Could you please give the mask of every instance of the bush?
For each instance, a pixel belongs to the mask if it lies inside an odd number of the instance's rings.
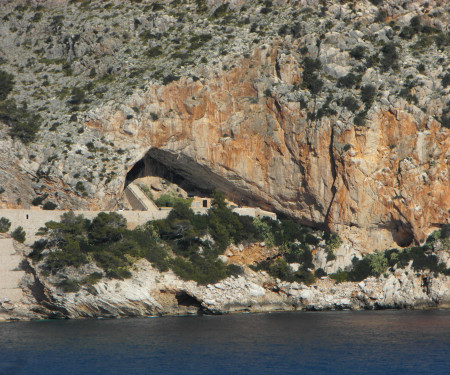
[[[342,104],[343,106],[353,113],[357,111],[359,108],[360,107],[357,100],[351,96],[346,96],[343,101]]]
[[[318,94],[322,89],[323,85],[323,81],[317,77],[317,73],[322,67],[321,62],[317,59],[311,59],[310,57],[306,57],[303,62],[303,71],[302,78],[303,76],[303,81],[302,85],[310,91],[312,95]]]
[[[288,250],[284,254],[284,258],[290,263],[300,263],[303,268],[313,268],[314,266],[312,262],[312,253],[308,245],[304,244],[298,244],[294,243],[290,245]]]
[[[69,104],[78,105],[76,104],[81,104],[84,100],[86,95],[83,89],[78,87],[73,87],[71,93],[71,97],[69,101]]]
[[[22,226],[18,226],[11,234],[11,236],[17,241],[21,243],[23,243],[26,239],[26,234]]]
[[[57,285],[57,286],[62,289],[63,292],[68,293],[72,293],[77,292],[80,290],[80,286],[77,280],[66,279],[62,281]]]
[[[253,225],[260,234],[264,239],[265,244],[267,248],[271,248],[275,245],[275,241],[274,236],[269,225],[265,222],[263,221],[259,218],[254,218],[253,221]]]
[[[349,52],[349,53],[351,57],[355,58],[357,60],[361,60],[363,57],[364,59],[365,47],[360,45],[355,47]]]
[[[14,87],[14,76],[2,70],[0,70],[0,101],[1,101],[5,100]]]
[[[366,122],[366,118],[367,112],[365,111],[360,111],[354,118],[354,124],[358,126],[364,126]]]
[[[234,264],[229,264],[226,271],[228,276],[233,276],[237,277],[244,274],[244,270],[241,266]]]
[[[213,12],[212,17],[214,19],[222,18],[227,15],[228,11],[229,4],[227,3],[221,5]]]
[[[374,85],[368,84],[366,85],[361,87],[361,99],[362,101],[365,105],[366,109],[369,109],[372,105],[376,95],[376,88]]]
[[[46,193],[45,195],[36,197],[32,200],[32,205],[34,206],[38,206],[42,204],[42,203],[48,196]]]
[[[145,53],[146,56],[150,58],[155,58],[163,54],[163,51],[161,46],[154,46],[156,47],[149,48]]]
[[[339,78],[337,82],[337,87],[351,88],[360,84],[362,77],[361,75],[356,75],[352,73],[350,73],[345,76]]]
[[[315,270],[315,274],[314,272],[316,278],[320,278],[328,275],[327,274],[322,268],[321,268],[319,268]]]
[[[82,284],[94,285],[95,284],[102,279],[103,275],[102,273],[98,272],[94,272],[90,274],[81,281]]]
[[[125,218],[121,215],[115,212],[107,213],[101,212],[93,219],[92,223],[89,228],[89,237],[90,241],[94,244],[108,243],[115,242],[122,238],[126,230],[126,226],[127,222]]]
[[[193,280],[201,284],[215,283],[227,277],[227,268],[223,262],[210,258],[206,258],[199,256],[194,256],[189,261],[180,257],[176,257],[171,263],[173,271],[182,278],[186,280]]]
[[[442,78],[442,80],[441,80],[443,88],[446,88],[449,84],[450,86],[450,73],[447,72]]]
[[[9,231],[11,224],[10,220],[4,217],[1,217],[0,220],[0,233],[5,233]]]
[[[442,115],[440,119],[441,125],[442,126],[448,129],[450,129],[450,114],[446,116],[444,115]]]
[[[396,70],[397,65],[397,61],[399,57],[397,51],[397,49],[394,43],[388,43],[382,47],[381,51],[383,55],[381,61],[381,67],[383,71],[387,71],[391,68]]]
[[[333,251],[337,249],[341,246],[343,242],[339,235],[335,232],[331,233],[327,232],[324,236],[325,241],[326,245],[326,249],[329,251]]]
[[[131,273],[128,269],[121,267],[120,268],[116,268],[109,270],[106,274],[107,277],[116,279],[123,280],[129,278],[131,278],[132,274]]]
[[[310,271],[305,269],[300,269],[295,273],[296,281],[304,283],[306,285],[310,285],[314,283],[316,278],[314,274]]]
[[[170,74],[165,77],[164,77],[162,82],[165,86],[166,85],[174,81],[180,80],[178,79],[181,77],[177,76],[173,75],[174,74]]]
[[[36,136],[41,124],[41,117],[39,114],[35,114],[28,111],[25,103],[22,107],[18,108],[13,100],[7,100],[0,103],[0,119],[10,127],[9,134],[14,138],[18,138],[22,143],[27,144],[35,140]]]
[[[50,201],[46,202],[43,206],[43,209],[46,210],[55,210],[57,208],[57,204],[54,203]]]
[[[160,207],[174,207],[176,203],[182,203],[190,206],[191,202],[191,200],[187,200],[181,197],[179,197],[167,194],[164,194],[154,201],[157,206]]]
[[[342,271],[340,268],[336,273],[330,274],[329,277],[334,280],[338,283],[344,282],[348,281],[348,274],[346,271]]]

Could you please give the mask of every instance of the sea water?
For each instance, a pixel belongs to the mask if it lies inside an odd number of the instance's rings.
[[[45,321],[0,323],[0,374],[10,375],[19,374],[123,374],[127,375],[138,374],[450,374],[450,311],[411,311],[307,312],[210,316],[146,318],[106,320]]]

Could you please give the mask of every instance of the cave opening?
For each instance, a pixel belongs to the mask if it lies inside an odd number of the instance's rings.
[[[186,155],[163,150],[156,148],[151,148],[130,170],[127,174],[124,189],[134,182],[145,180],[147,178],[158,178],[162,180],[163,187],[150,183],[152,192],[157,196],[160,194],[159,189],[165,189],[167,183],[175,185],[175,189],[171,190],[171,193],[187,198],[194,197],[209,198],[214,190],[224,193],[227,198],[238,206],[253,206],[265,209],[269,208],[268,203],[263,202],[256,197],[251,196],[248,192],[234,184],[232,179],[229,180],[215,173],[208,167],[199,163],[194,159]],[[202,199],[199,204],[204,208],[210,207],[207,199]]]
[[[391,230],[393,234],[393,239],[396,244],[401,247],[407,247],[414,243],[415,240],[414,235],[412,228],[408,225],[398,220],[394,220],[392,224],[393,228]]]

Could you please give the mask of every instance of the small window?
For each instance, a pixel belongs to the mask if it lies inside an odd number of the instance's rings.
[[[203,200],[203,207],[207,208],[208,206],[208,202],[205,198],[205,200]]]
[[[26,219],[28,220],[29,219],[29,215],[27,213],[26,215]]]

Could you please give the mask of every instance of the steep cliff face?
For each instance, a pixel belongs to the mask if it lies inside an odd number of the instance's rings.
[[[250,58],[241,60],[234,69],[221,75],[195,82],[184,79],[163,87],[153,86],[142,96],[130,98],[127,106],[140,108],[140,115],[130,123],[122,110],[106,107],[86,124],[108,133],[113,132],[115,141],[123,147],[133,142],[135,162],[147,155],[202,186],[223,190],[238,202],[242,200],[278,211],[299,219],[308,225],[324,225],[344,235],[360,248],[386,248],[396,243],[402,246],[408,245],[414,240],[421,242],[436,224],[446,222],[450,205],[450,191],[448,162],[450,142],[447,130],[442,128],[434,119],[423,116],[416,118],[406,110],[380,105],[371,110],[369,123],[363,128],[335,119],[312,123],[306,119],[307,114],[294,103],[278,103],[277,98],[264,96],[262,87],[257,86],[258,77],[274,74],[278,50],[257,49]],[[152,121],[149,111],[156,111],[160,119]]]
[[[2,206],[17,207],[47,193],[62,208],[115,208],[129,171],[141,160],[148,166],[157,162],[202,188],[224,190],[235,202],[261,206],[296,218],[306,224],[337,231],[359,249],[367,251],[423,241],[433,228],[449,221],[450,204],[449,161],[450,139],[447,127],[449,90],[445,77],[448,69],[448,15],[443,1],[384,2],[378,8],[369,1],[321,4],[314,1],[300,2],[279,1],[259,3],[241,1],[235,2],[184,2],[185,9],[166,3],[161,11],[151,0],[131,7],[112,2],[110,7],[91,9],[77,3],[59,5],[51,2],[51,13],[30,24],[32,8],[16,19],[10,3],[7,23],[1,29],[5,37],[1,47],[8,71],[15,73],[17,59],[7,57],[7,49],[15,42],[27,53],[27,25],[33,25],[43,58],[34,58],[35,77],[48,83],[37,95],[18,90],[10,95],[18,99],[28,98],[30,106],[45,117],[38,139],[26,147],[6,136],[6,127],[0,146],[5,152],[0,154]],[[47,68],[49,59],[62,59],[67,63],[60,70]],[[73,87],[86,87],[92,88],[78,103]],[[68,86],[65,94],[51,89],[53,84]],[[44,43],[49,32],[55,34],[50,47]],[[98,23],[92,23],[93,12],[98,12]],[[17,87],[26,88],[25,80]]]

